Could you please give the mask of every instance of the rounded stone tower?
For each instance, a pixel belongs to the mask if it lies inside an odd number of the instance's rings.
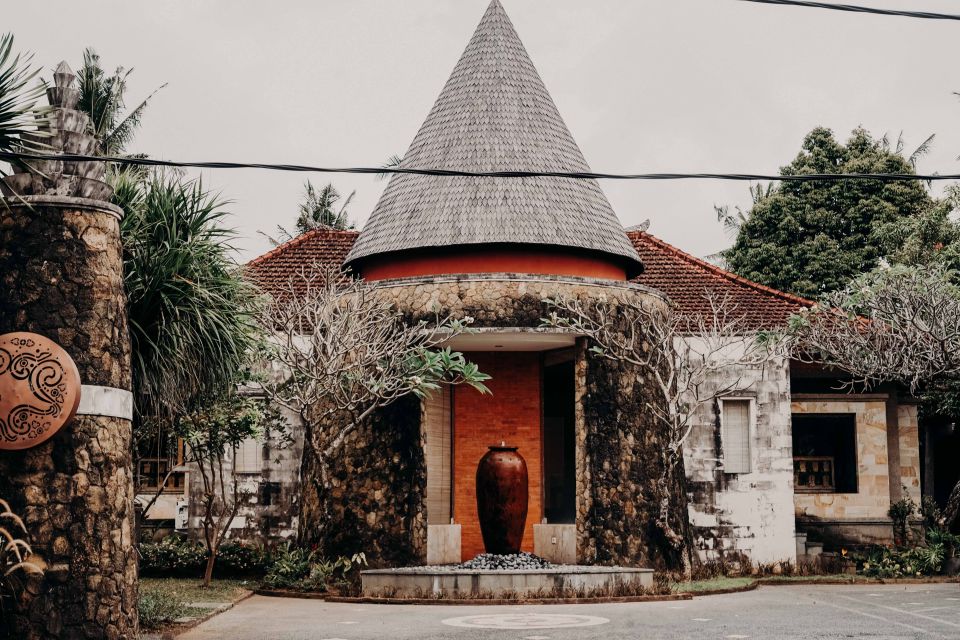
[[[580,299],[587,308],[596,300],[668,304],[658,292],[628,281],[643,270],[641,260],[596,181],[553,177],[518,178],[395,174],[346,258],[345,265],[365,279],[378,281],[379,288],[411,322],[447,315],[473,318],[475,331],[448,342],[489,375],[490,396],[465,387],[444,388],[422,402],[405,398],[359,431],[331,487],[322,487],[313,480],[314,459],[308,443],[304,456],[301,536],[304,542],[324,544],[330,554],[366,551],[385,565],[435,559],[430,550],[441,547],[465,560],[483,551],[476,501],[475,472],[489,445],[502,442],[517,447],[528,464],[529,508],[521,549],[539,552],[538,539],[571,541],[557,561],[607,564],[679,566],[679,551],[663,540],[654,523],[662,494],[660,454],[669,440],[644,407],[658,401],[631,366],[591,354],[583,336],[542,326],[552,298]],[[543,172],[590,172],[499,0],[493,0],[438,98],[402,160],[401,167],[479,172],[521,170]],[[314,522],[323,500],[341,523],[327,540],[316,540]],[[672,485],[669,500],[685,511],[682,488]]]

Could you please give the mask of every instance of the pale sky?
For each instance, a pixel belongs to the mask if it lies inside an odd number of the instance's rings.
[[[902,130],[909,151],[935,132],[934,150],[920,162],[922,172],[960,173],[960,118],[959,23],[899,18],[713,0],[501,0],[591,168],[605,172],[775,172],[794,157],[806,132],[818,125],[830,127],[844,140],[857,124],[895,139]],[[95,46],[107,67],[133,67],[127,102],[133,105],[159,85],[169,83],[153,100],[132,150],[163,159],[307,164],[322,166],[379,166],[392,154],[403,154],[440,91],[485,10],[489,0],[410,0],[216,1],[46,0],[5,5],[3,31],[14,31],[17,49],[34,51],[35,61],[48,69],[64,58],[76,69],[85,46]],[[698,256],[708,255],[730,244],[713,212],[713,204],[748,204],[747,184],[710,181],[654,182],[600,182],[625,227],[651,219],[650,232]],[[257,230],[272,232],[278,223],[292,228],[306,175],[250,170],[205,170],[203,180],[231,200],[231,222],[240,232],[241,260],[248,260],[271,248]],[[309,176],[317,186],[331,180],[342,193],[357,192],[349,213],[362,226],[386,184],[364,175]],[[957,0],[857,0],[877,7],[960,12]]]

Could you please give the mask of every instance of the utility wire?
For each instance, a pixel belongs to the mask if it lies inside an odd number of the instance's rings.
[[[825,9],[840,11],[874,14],[880,15],[939,20],[960,20],[960,15],[919,11],[885,9],[873,7],[802,0],[739,0],[739,1],[765,4]]]
[[[549,177],[583,180],[698,180],[806,182],[818,181],[835,182],[847,180],[876,180],[884,182],[960,180],[960,174],[924,175],[897,173],[882,174],[870,173],[775,175],[745,173],[683,173],[679,172],[627,174],[591,172],[535,171],[516,170],[498,171],[468,171],[420,168],[352,167],[333,168],[304,165],[226,162],[199,162],[173,161],[144,158],[71,154],[40,154],[16,152],[0,152],[0,161],[52,161],[79,162],[88,161],[107,162],[124,165],[211,169],[258,169],[288,172],[338,173],[355,174],[401,174],[452,177],[473,177],[518,178]]]

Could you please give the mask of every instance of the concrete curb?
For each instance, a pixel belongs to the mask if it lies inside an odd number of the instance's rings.
[[[247,591],[244,595],[229,603],[224,603],[224,605],[188,622],[176,625],[176,627],[165,631],[160,635],[163,640],[172,639],[200,625],[216,616],[233,608],[233,607],[254,595],[254,591]]]
[[[738,593],[756,590],[760,582],[754,579],[754,581],[739,587],[731,587],[705,591],[687,592],[693,597]]]
[[[693,597],[688,592],[679,594],[587,598],[553,598],[531,599],[442,599],[420,598],[383,598],[361,597],[329,596],[324,600],[328,602],[366,604],[408,605],[412,604],[425,605],[533,605],[594,604],[648,602],[689,600]]]
[[[904,584],[908,585],[925,584],[943,584],[960,583],[960,577],[954,576],[935,576],[923,578],[866,578],[860,577],[850,580],[831,578],[818,579],[814,577],[808,580],[786,580],[775,577],[766,577],[757,579],[758,583],[765,586],[818,585],[889,585]]]
[[[307,592],[290,590],[268,589],[256,589],[253,593],[260,596],[284,598],[304,599],[325,600],[330,597],[327,592]]]
[[[908,578],[900,579],[893,579],[865,578],[849,580],[834,578],[818,579],[812,576],[810,580],[784,580],[773,577],[756,578],[752,583],[739,587],[734,587],[705,591],[689,592],[695,597],[745,592],[755,590],[761,585],[765,586],[842,585],[850,585],[907,584],[947,584],[960,582],[956,577],[929,577],[925,579]]]

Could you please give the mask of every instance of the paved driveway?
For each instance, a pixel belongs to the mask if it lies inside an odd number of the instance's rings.
[[[357,605],[255,596],[179,638],[183,640],[259,640],[266,639],[303,640],[428,639],[539,640],[700,638],[704,639],[841,638],[960,638],[960,584],[923,585],[819,586],[762,587],[752,592],[695,598],[691,601],[593,605],[457,606]]]

